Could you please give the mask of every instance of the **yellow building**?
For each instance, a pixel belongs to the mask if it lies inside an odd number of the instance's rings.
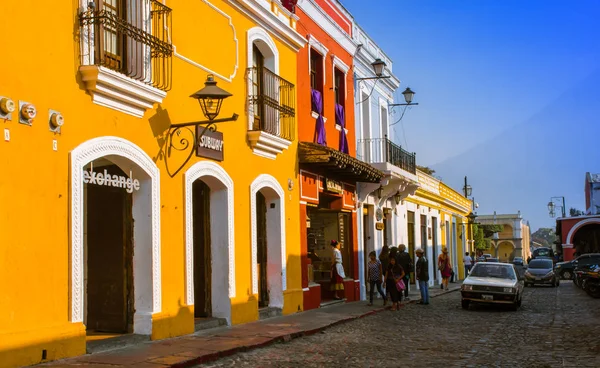
[[[406,231],[400,228],[400,234],[408,234],[406,238],[400,235],[400,242],[408,246],[410,255],[414,254],[416,247],[425,250],[425,256],[430,260],[430,285],[439,285],[441,281],[441,276],[436,267],[438,258],[445,246],[448,250],[452,267],[456,274],[455,279],[461,279],[465,278],[463,257],[472,241],[471,233],[468,228],[468,221],[467,216],[471,213],[472,201],[468,199],[436,178],[421,171],[416,170],[419,186],[414,193],[403,200],[404,204],[398,209],[398,216],[406,219]]]
[[[135,334],[160,339],[194,332],[196,317],[215,317],[237,324],[259,319],[259,308],[272,313],[294,313],[302,309],[296,128],[294,119],[297,51],[307,42],[295,29],[297,18],[276,1],[218,0],[177,1],[133,0],[76,0],[62,2],[5,0],[2,5],[3,54],[0,60],[0,119],[4,138],[0,143],[0,278],[3,286],[0,295],[0,366],[22,366],[86,353],[86,340],[112,334]],[[237,120],[217,124],[217,132],[209,131],[200,139],[193,125],[179,129],[173,125],[205,120],[218,105],[214,99],[206,115],[191,95],[202,88],[208,75],[232,96],[224,100],[217,120],[239,114]]]

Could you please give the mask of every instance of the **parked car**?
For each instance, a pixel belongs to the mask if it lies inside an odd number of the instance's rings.
[[[527,270],[524,275],[525,280],[525,286],[533,285],[538,284],[551,285],[555,287],[559,286],[559,277],[554,271],[553,263],[551,259],[541,258],[533,259],[529,262]]]
[[[554,260],[555,255],[552,249],[553,248],[545,247],[540,247],[535,249],[532,253],[531,258],[532,260],[538,258],[542,257],[549,258],[553,260]]]
[[[564,262],[560,262],[555,265],[555,270],[559,275],[563,279],[572,280],[574,273],[574,269],[580,265],[582,266],[600,263],[600,253],[588,253],[580,256],[573,260]]]
[[[461,303],[463,309],[468,309],[471,303],[494,304],[500,304],[509,305],[513,310],[517,310],[521,306],[524,287],[523,279],[518,273],[514,265],[505,263],[491,262],[482,262],[475,265],[461,286]]]
[[[524,261],[522,257],[515,257],[512,262],[515,266],[522,266],[524,265]]]
[[[499,262],[498,258],[486,258],[485,262],[497,262],[495,263]]]

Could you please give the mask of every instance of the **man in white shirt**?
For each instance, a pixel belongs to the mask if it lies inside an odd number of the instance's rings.
[[[470,257],[468,252],[466,252],[463,261],[465,269],[465,279],[472,267],[473,259]]]

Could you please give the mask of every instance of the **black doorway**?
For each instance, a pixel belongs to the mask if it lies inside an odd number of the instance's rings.
[[[269,307],[269,294],[267,280],[267,212],[266,199],[262,193],[258,192],[256,195],[256,208],[257,230],[257,262],[259,281],[258,279],[259,293],[259,308]]]
[[[87,281],[86,285],[87,299],[86,329],[90,332],[133,333],[134,296],[133,283],[133,241],[132,196],[123,188],[103,185],[85,184],[87,190],[86,207],[87,241]],[[128,176],[115,165],[101,167],[102,173],[126,177]]]
[[[195,318],[211,317],[212,312],[211,293],[211,244],[210,221],[210,188],[201,180],[196,180],[193,184],[192,188],[193,208],[193,229],[194,295],[194,314]]]

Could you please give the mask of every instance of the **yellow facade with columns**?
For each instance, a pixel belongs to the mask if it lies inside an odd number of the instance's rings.
[[[439,256],[443,248],[447,248],[455,274],[455,279],[465,279],[463,256],[472,242],[472,234],[468,227],[468,220],[467,216],[471,213],[472,201],[466,198],[440,180],[417,169],[417,175],[420,186],[413,195],[409,196],[405,201],[416,204],[418,207],[425,208],[428,216],[435,216],[439,224],[438,234],[433,237],[438,240],[438,244],[431,245],[440,248],[435,255]],[[437,265],[437,259],[433,260]]]
[[[259,319],[259,290],[269,289],[267,305],[287,315],[302,310],[296,127],[288,112],[295,102],[296,54],[306,41],[295,29],[296,17],[275,1],[197,0],[190,1],[96,0],[96,9],[88,9],[88,1],[57,2],[4,0],[0,33],[6,35],[0,60],[0,98],[12,113],[0,113],[3,135],[0,145],[0,279],[4,280],[0,300],[0,368],[28,365],[86,353],[90,319],[98,326],[123,325],[123,333],[150,335],[153,340],[194,333],[196,289],[194,256],[207,270],[211,282],[205,295],[207,314],[238,324]],[[192,130],[182,130],[169,142],[169,128],[174,124],[206,120],[198,103],[189,96],[202,88],[208,74],[232,96],[224,100],[218,119],[238,114],[238,120],[216,124],[220,136],[212,134],[207,148],[218,152],[223,142],[222,161],[195,156]],[[276,86],[288,86],[287,117],[267,109],[256,96],[252,72],[258,49],[260,62],[273,73]],[[98,311],[108,272],[97,271],[102,268],[120,270],[123,304],[106,306],[119,312],[115,319]],[[119,227],[113,238],[123,242],[122,264],[102,264],[100,244],[109,244],[98,232]],[[269,269],[262,274],[260,249],[266,238]],[[202,243],[210,256],[206,262],[194,255],[196,244]],[[207,205],[199,204],[198,193],[204,193]],[[196,188],[200,179],[206,192]]]

